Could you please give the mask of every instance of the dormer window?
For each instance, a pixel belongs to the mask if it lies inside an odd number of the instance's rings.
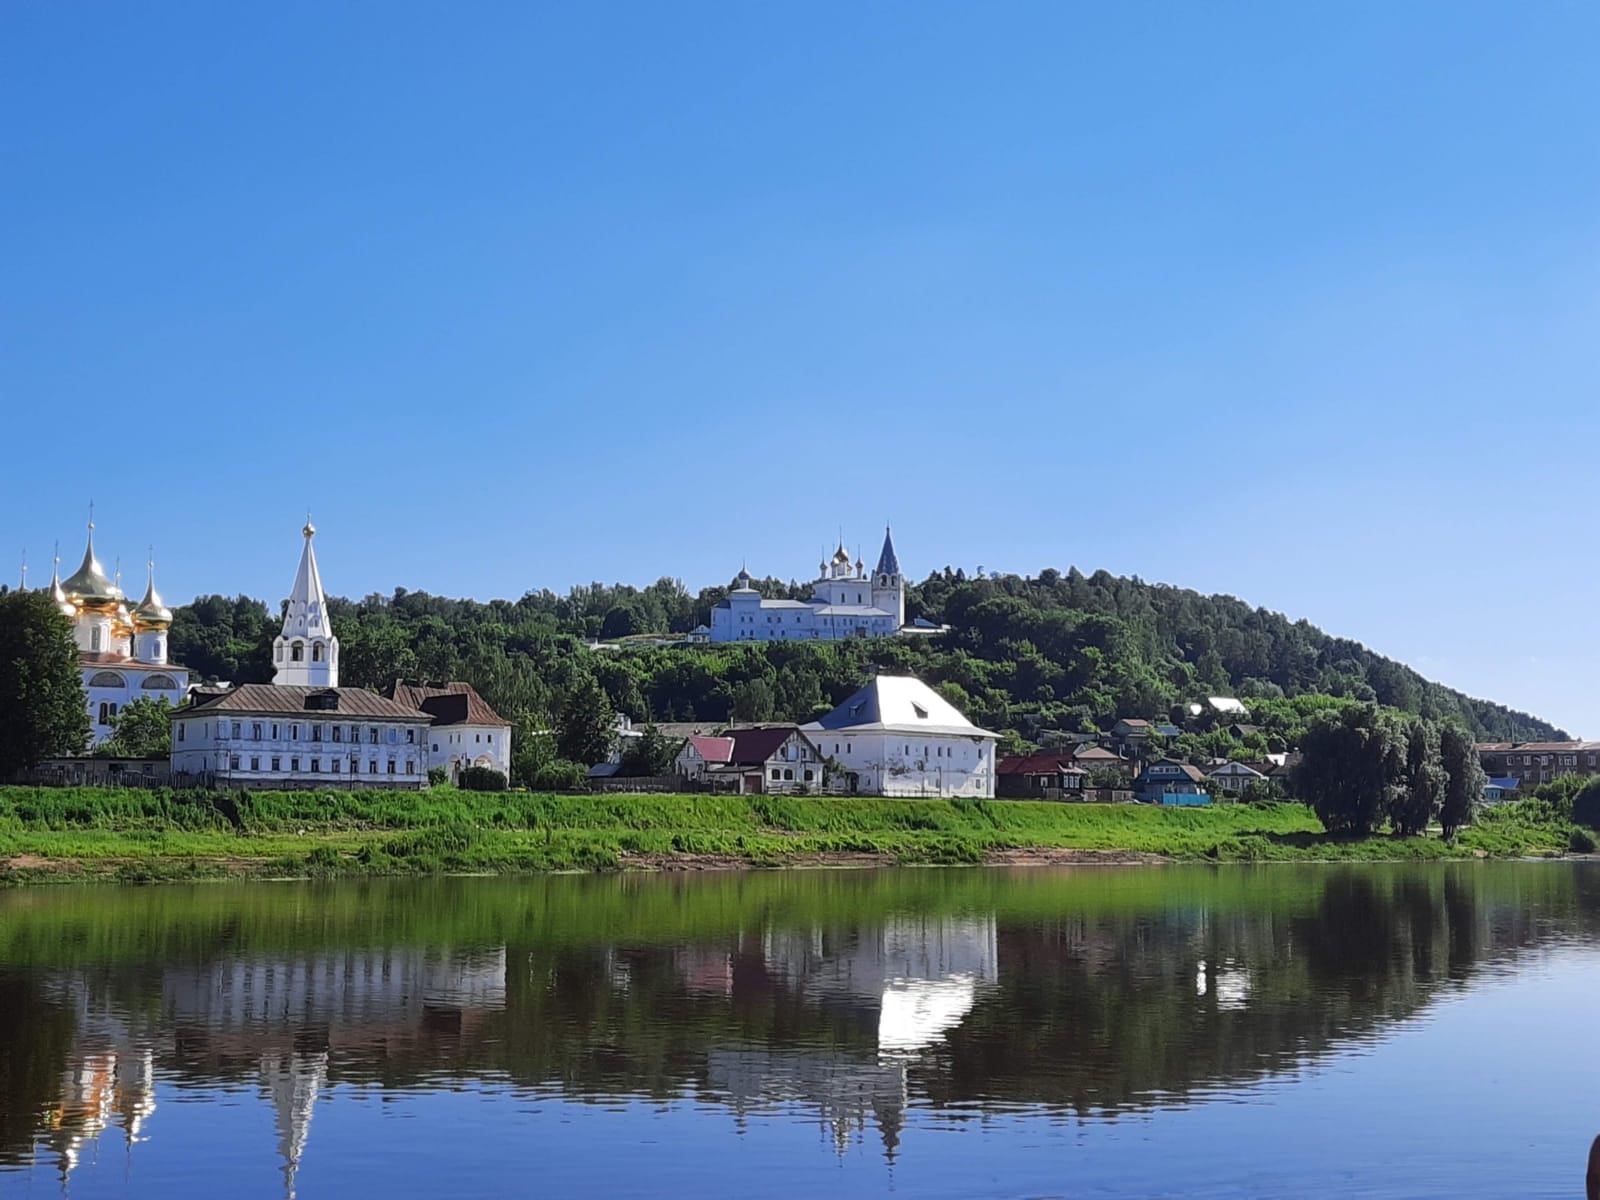
[[[929,718],[929,711],[914,702],[912,702],[912,708],[917,718],[925,720]]]

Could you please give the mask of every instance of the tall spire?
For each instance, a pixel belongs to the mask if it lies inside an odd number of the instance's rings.
[[[289,599],[281,633],[274,643],[275,684],[290,686],[338,687],[338,640],[333,634],[313,542],[316,531],[308,515],[302,534],[304,539],[301,557]]]
[[[21,565],[21,574],[19,590],[24,592],[27,591],[27,575],[28,571],[27,556],[27,552],[25,547],[22,552]]]
[[[875,573],[881,576],[886,575],[894,576],[902,573],[893,542],[890,527],[886,525],[885,537]]]

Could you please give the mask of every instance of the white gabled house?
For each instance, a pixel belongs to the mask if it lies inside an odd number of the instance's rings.
[[[993,798],[996,790],[996,734],[973,725],[958,709],[914,676],[878,676],[820,720],[801,727],[825,758],[838,763],[854,793],[898,797],[950,797]]]

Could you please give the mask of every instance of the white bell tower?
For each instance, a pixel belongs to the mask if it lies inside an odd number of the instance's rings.
[[[303,529],[304,545],[281,633],[273,642],[274,684],[283,686],[338,687],[338,641],[332,632],[313,544],[315,529],[309,520]]]

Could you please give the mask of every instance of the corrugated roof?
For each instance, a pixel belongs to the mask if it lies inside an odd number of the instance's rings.
[[[325,688],[263,684],[242,684],[220,694],[196,694],[192,707],[174,710],[174,719],[213,713],[277,715],[321,714],[327,716],[369,717],[412,722],[432,722],[430,715],[415,708],[362,689],[350,688]],[[330,693],[334,694],[334,706],[327,709],[310,705],[311,696],[321,697]]]
[[[773,757],[789,738],[799,732],[797,726],[781,726],[746,729],[733,731],[729,739],[733,744],[726,761],[738,765],[756,765],[763,764]]]
[[[708,763],[724,763],[729,761],[734,749],[735,739],[731,737],[722,737],[693,735],[685,739],[688,745],[693,746],[702,759]]]

